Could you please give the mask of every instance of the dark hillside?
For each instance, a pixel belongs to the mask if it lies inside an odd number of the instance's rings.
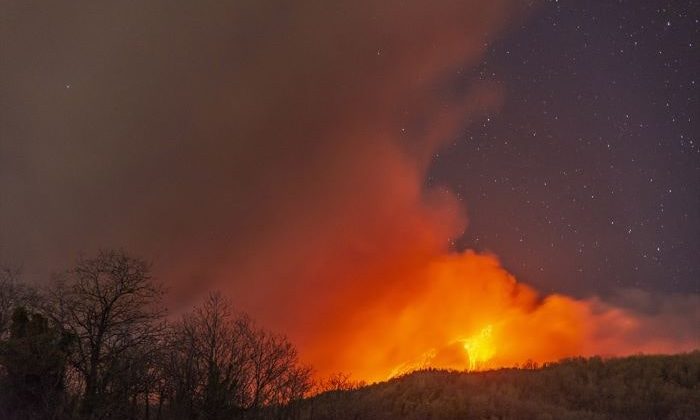
[[[465,373],[429,370],[416,372],[390,381],[350,391],[328,392],[303,402],[302,418],[318,420],[330,419],[572,419],[700,419],[700,351],[687,354],[668,356],[637,356],[615,359],[585,358],[569,359],[537,369],[506,369],[477,373]]]

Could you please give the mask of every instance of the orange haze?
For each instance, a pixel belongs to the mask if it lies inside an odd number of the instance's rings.
[[[445,142],[454,139],[466,125],[496,111],[507,98],[507,87],[469,74],[497,33],[529,13],[528,2],[501,0],[492,2],[451,0],[427,7],[424,1],[413,0],[393,3],[376,2],[348,3],[342,13],[315,3],[281,27],[289,33],[266,46],[270,54],[252,57],[245,70],[251,97],[232,107],[231,99],[241,96],[237,89],[221,97],[220,108],[233,110],[219,117],[223,122],[237,116],[235,138],[261,158],[225,188],[238,188],[237,179],[245,179],[246,191],[220,212],[240,225],[221,226],[221,246],[190,246],[205,255],[181,260],[213,267],[212,274],[241,306],[268,327],[287,333],[321,376],[341,371],[360,379],[375,381],[422,366],[475,370],[578,355],[616,355],[634,352],[675,352],[699,346],[696,321],[700,321],[698,297],[650,296],[638,291],[626,291],[615,304],[595,298],[578,299],[558,294],[543,295],[512,277],[493,255],[451,252],[448,243],[465,231],[465,206],[443,188],[425,185],[426,172]],[[457,76],[466,87],[457,93],[442,87]],[[225,157],[248,159],[245,147]],[[206,135],[216,136],[215,113]],[[287,56],[306,58],[288,67]],[[494,210],[499,208],[498,197],[490,197]],[[199,282],[189,282],[189,287],[204,289]],[[514,143],[536,140],[513,138]]]
[[[599,354],[608,355],[636,352],[671,352],[691,349],[698,346],[698,337],[690,335],[684,339],[643,338],[641,342],[637,339],[655,325],[643,316],[601,303],[598,299],[580,300],[557,294],[541,296],[530,286],[520,283],[500,266],[496,256],[467,252],[442,256],[430,262],[417,275],[421,285],[396,292],[403,303],[397,307],[393,301],[396,295],[390,294],[374,302],[358,314],[350,314],[353,318],[349,325],[337,326],[339,334],[322,334],[314,352],[322,374],[336,370],[352,372],[355,377],[371,381],[383,380],[414,369],[429,367],[463,370],[483,369],[512,366],[531,361],[542,363],[570,356]]]
[[[213,157],[202,161],[203,174],[220,174],[173,187],[174,201],[161,200],[157,219],[143,227],[162,226],[166,236],[176,234],[169,251],[174,277],[189,273],[218,282],[183,281],[179,290],[185,300],[219,286],[265,326],[288,334],[321,377],[342,370],[357,379],[380,380],[417,367],[429,366],[460,369],[479,369],[579,355],[685,350],[698,345],[696,321],[700,322],[698,298],[651,296],[638,291],[626,291],[615,304],[594,298],[578,299],[557,294],[543,295],[512,277],[493,255],[450,252],[449,241],[465,232],[467,206],[442,187],[426,184],[426,173],[445,142],[458,141],[464,127],[496,112],[508,96],[507,85],[483,78],[474,69],[497,34],[537,11],[528,2],[514,0],[480,1],[449,0],[430,4],[422,0],[388,2],[370,0],[344,3],[310,2],[299,8],[267,9],[252,1],[248,8],[229,15],[241,25],[225,23],[200,34],[204,40],[233,39],[246,53],[233,83],[215,83],[202,97],[192,138],[205,139]],[[268,29],[270,39],[225,32],[230,28],[247,27],[249,20]],[[498,197],[488,197],[495,212],[502,207]],[[187,154],[184,163],[210,154]],[[512,142],[535,142],[534,138],[512,138]],[[206,66],[207,83],[214,69]],[[572,280],[559,279],[563,287]]]
[[[464,128],[481,122],[509,101],[507,79],[479,71],[484,56],[508,27],[516,29],[538,8],[539,0],[449,0],[259,1],[154,1],[67,5],[62,2],[8,2],[0,39],[24,38],[28,43],[0,42],[2,93],[0,100],[0,190],[3,196],[0,221],[0,258],[42,268],[28,277],[45,278],[48,271],[101,246],[119,246],[154,259],[156,274],[170,286],[173,311],[183,310],[213,289],[221,289],[265,327],[286,333],[321,376],[342,370],[357,379],[378,380],[421,366],[480,369],[575,355],[681,351],[698,346],[699,296],[661,296],[630,289],[606,300],[540,294],[512,277],[493,255],[450,251],[449,242],[464,233],[469,206],[426,178],[433,161],[447,143],[469,141]],[[508,225],[502,197],[488,196],[489,216]],[[572,278],[546,279],[560,290],[571,290]],[[541,137],[512,138],[508,140],[537,148]],[[571,261],[552,261],[560,267],[575,269]],[[546,141],[566,143],[575,139],[553,138]]]

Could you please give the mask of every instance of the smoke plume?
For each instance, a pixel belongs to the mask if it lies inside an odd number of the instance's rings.
[[[492,39],[532,11],[533,4],[523,1],[442,1],[429,7],[423,0],[334,2],[172,1],[98,3],[5,2],[1,7],[0,39],[0,78],[0,259],[22,262],[30,278],[40,281],[81,254],[106,246],[120,246],[154,259],[157,275],[170,286],[173,309],[188,305],[209,290],[219,288],[268,327],[287,332],[321,374],[342,370],[373,381],[421,364],[449,367],[473,367],[480,351],[483,364],[506,365],[530,359],[542,361],[580,354],[683,350],[699,344],[691,325],[671,332],[658,326],[677,312],[675,305],[656,305],[656,312],[620,308],[597,299],[579,300],[561,295],[541,296],[509,275],[492,255],[450,252],[449,242],[466,228],[465,209],[448,190],[425,186],[425,174],[441,144],[485,112],[496,110],[507,94],[501,85],[483,82],[470,73]],[[697,302],[684,302],[690,310],[683,319],[699,320]]]

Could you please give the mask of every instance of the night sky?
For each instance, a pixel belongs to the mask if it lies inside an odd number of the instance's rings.
[[[700,35],[700,7],[695,2],[631,1],[584,2],[551,2],[532,18],[493,44],[477,70],[479,77],[502,83],[509,93],[502,109],[465,130],[435,157],[428,182],[448,185],[466,204],[471,223],[466,233],[454,246],[490,250],[501,256],[506,266],[523,279],[549,290],[561,290],[561,278],[570,278],[563,288],[570,293],[604,292],[619,287],[633,287],[670,292],[700,292],[700,148],[698,144],[698,77],[700,66],[697,45]]]
[[[154,275],[167,286],[169,309],[176,315],[216,289],[266,327],[286,333],[319,371],[349,370],[373,379],[430,353],[450,360],[450,346],[492,325],[494,337],[502,335],[501,365],[530,359],[544,361],[575,355],[675,352],[700,347],[700,154],[698,116],[700,5],[691,1],[562,1],[480,0],[234,1],[0,1],[0,264],[21,268],[24,280],[43,287],[80,257],[104,248],[121,248],[152,261]]]

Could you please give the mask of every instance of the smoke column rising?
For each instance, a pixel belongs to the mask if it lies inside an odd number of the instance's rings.
[[[108,6],[91,3],[6,2],[2,6],[1,38],[15,41],[2,43],[0,114],[0,184],[3,194],[0,222],[0,258],[23,262],[31,278],[44,280],[51,269],[65,266],[80,252],[91,252],[99,246],[120,246],[155,259],[157,274],[171,287],[174,309],[188,304],[211,289],[220,288],[265,325],[288,333],[321,374],[342,370],[364,379],[382,379],[396,371],[427,363],[445,367],[467,367],[469,339],[490,325],[487,352],[492,366],[580,354],[683,350],[699,345],[691,323],[700,318],[694,297],[684,298],[690,311],[674,335],[656,328],[661,320],[676,317],[673,305],[663,306],[653,316],[615,307],[596,299],[580,300],[558,295],[543,297],[510,277],[493,256],[450,252],[448,243],[466,228],[465,210],[447,190],[424,187],[425,173],[440,145],[484,112],[496,110],[507,94],[502,86],[472,79],[468,70],[478,62],[489,40],[533,10],[529,1],[444,1],[432,6],[415,0],[390,2],[221,2],[122,2]]]

